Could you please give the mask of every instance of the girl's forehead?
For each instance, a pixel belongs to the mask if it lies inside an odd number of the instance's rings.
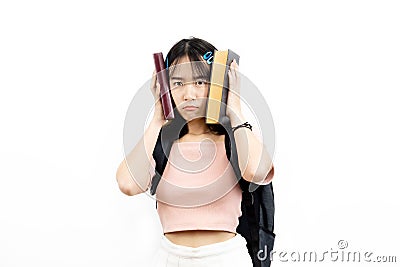
[[[179,73],[188,73],[192,72],[192,63],[190,62],[183,62],[185,63],[180,63],[170,66],[169,69],[170,72]]]
[[[195,77],[202,77],[206,78],[209,76],[210,70],[210,66],[205,63],[207,62],[203,61],[190,61],[192,62],[187,62],[175,64],[170,66],[169,69],[169,74],[170,78],[176,77],[180,77],[184,78],[186,77],[190,78]]]
[[[193,69],[192,63],[190,62],[183,62],[185,63],[180,63],[170,66],[169,69],[170,73],[172,73],[175,75],[192,75]]]

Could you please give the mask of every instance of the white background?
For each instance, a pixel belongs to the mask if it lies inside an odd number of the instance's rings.
[[[129,197],[120,192],[115,177],[116,170],[123,157],[122,138],[125,113],[136,91],[149,79],[153,69],[152,53],[162,51],[165,55],[173,44],[183,38],[194,36],[207,40],[221,50],[229,48],[241,55],[240,70],[260,88],[272,112],[276,133],[275,172],[274,183],[276,206],[276,251],[335,251],[340,239],[348,241],[348,251],[372,251],[376,255],[397,255],[398,262],[399,218],[399,149],[400,29],[400,4],[396,1],[243,1],[164,1],[159,3],[151,1],[3,1],[0,5],[0,104],[1,124],[0,153],[0,266],[144,266],[154,252],[162,232],[153,199],[146,194]],[[306,264],[275,261],[274,266],[310,266]],[[340,265],[327,260],[317,266]]]

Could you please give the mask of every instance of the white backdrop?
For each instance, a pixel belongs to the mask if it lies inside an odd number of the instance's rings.
[[[171,46],[180,39],[195,36],[209,41],[219,49],[232,49],[241,56],[240,70],[260,88],[272,112],[276,130],[275,172],[274,183],[276,206],[276,252],[335,251],[339,240],[348,241],[348,251],[371,251],[373,255],[396,256],[400,262],[398,251],[400,202],[398,193],[400,136],[399,118],[400,58],[400,4],[396,1],[239,1],[163,1],[159,3],[150,1],[1,1],[0,6],[0,108],[1,120],[0,157],[0,266],[144,266],[156,249],[162,231],[153,200],[146,194],[129,197],[120,193],[115,177],[116,169],[123,158],[122,139],[125,113],[136,91],[149,79],[153,69],[152,53],[160,51],[166,54]],[[288,262],[276,259],[274,266],[309,266],[310,263],[292,263],[290,256]],[[331,266],[342,264],[327,260],[314,265]],[[348,263],[352,266],[364,266],[363,263]]]

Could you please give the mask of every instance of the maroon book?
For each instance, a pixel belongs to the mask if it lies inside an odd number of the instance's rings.
[[[157,74],[157,78],[158,82],[160,85],[160,97],[163,110],[164,116],[166,120],[169,120],[174,118],[174,113],[171,98],[169,87],[169,82],[166,68],[164,62],[163,54],[161,52],[159,53],[155,53],[153,54],[155,66]]]

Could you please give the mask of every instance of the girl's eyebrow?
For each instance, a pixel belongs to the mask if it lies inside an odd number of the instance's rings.
[[[206,79],[208,78],[204,75],[202,75],[194,77],[195,80],[200,79]]]
[[[203,75],[201,75],[199,76],[193,77],[193,80],[202,79],[207,79],[207,77]],[[183,78],[181,77],[174,76],[169,79],[173,80],[183,80]]]

